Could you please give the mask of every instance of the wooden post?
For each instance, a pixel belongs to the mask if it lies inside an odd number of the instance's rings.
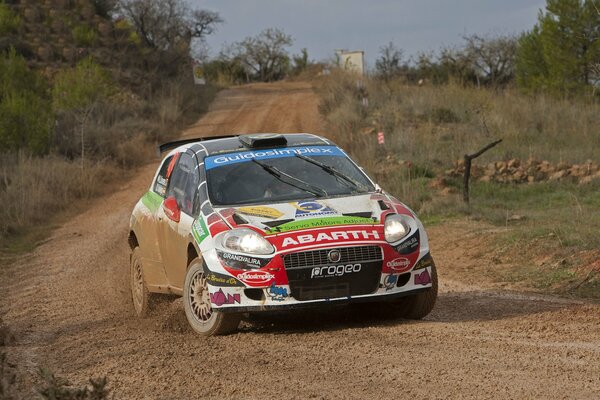
[[[464,154],[464,164],[463,189],[463,201],[467,204],[469,204],[469,183],[471,171],[472,160],[478,157],[488,150],[500,143],[503,139],[499,139],[489,144],[475,153],[471,154]]]

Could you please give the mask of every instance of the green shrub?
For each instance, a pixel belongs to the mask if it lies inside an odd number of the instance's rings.
[[[0,147],[4,150],[14,150],[26,148],[36,154],[42,154],[46,153],[49,147],[50,113],[48,102],[44,102],[35,94],[31,92],[18,92],[12,91],[5,94],[0,105]]]
[[[12,12],[6,4],[0,2],[0,36],[16,33],[21,25],[21,20],[19,16]]]
[[[98,37],[96,32],[90,27],[86,25],[78,25],[73,28],[72,33],[73,38],[78,46],[83,47],[87,47],[95,45]]]
[[[45,154],[49,148],[49,131],[51,124],[52,115],[45,85],[41,78],[27,67],[24,59],[13,50],[0,57],[0,151],[7,151],[23,149],[28,149],[35,154]]]

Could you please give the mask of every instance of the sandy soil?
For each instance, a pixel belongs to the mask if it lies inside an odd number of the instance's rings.
[[[224,337],[200,338],[187,327],[181,301],[170,297],[160,303],[151,317],[141,320],[134,317],[127,284],[129,248],[126,241],[128,220],[132,207],[149,184],[154,166],[141,169],[134,180],[122,183],[112,194],[95,202],[92,207],[55,231],[51,239],[26,258],[0,272],[0,315],[16,334],[17,343],[0,349],[8,352],[10,361],[19,366],[19,386],[33,397],[36,368],[43,365],[75,384],[85,384],[90,377],[107,376],[116,398],[162,399],[223,398],[275,399],[288,398],[600,398],[600,305],[596,304],[504,290],[482,284],[468,271],[486,260],[479,245],[487,230],[471,228],[467,225],[433,227],[430,231],[432,253],[437,260],[441,285],[438,303],[430,317],[418,322],[391,319],[367,309],[341,309],[289,314],[245,321],[239,333]],[[317,110],[317,99],[308,85],[300,83],[280,83],[271,85],[254,85],[222,91],[208,114],[186,132],[185,136],[261,131],[310,131],[324,134]],[[481,273],[481,268],[473,268],[474,274]]]

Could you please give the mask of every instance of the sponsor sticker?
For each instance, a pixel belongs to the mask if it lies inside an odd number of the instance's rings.
[[[235,278],[226,275],[210,272],[205,275],[208,283],[214,286],[233,287],[238,286],[242,286],[244,285]]]
[[[223,252],[218,252],[219,256],[223,259],[225,260],[229,260],[241,262],[258,266],[260,266],[260,260],[250,257],[242,255]]]
[[[228,294],[230,293],[225,294],[221,288],[219,291],[210,294],[210,299],[211,303],[217,306],[237,304],[240,304],[241,298],[240,294]]]
[[[412,253],[418,249],[419,245],[420,235],[418,229],[414,234],[398,245],[395,248],[398,253],[403,255]]]
[[[418,274],[414,275],[414,281],[415,285],[427,285],[431,283],[431,281],[432,283],[431,276],[428,270],[424,270],[424,271]]]
[[[315,201],[299,201],[301,202],[291,203],[296,209],[295,218],[310,217],[315,217],[336,214],[336,211],[327,206]]]
[[[194,222],[192,226],[192,233],[198,244],[200,244],[209,234],[209,233],[208,229],[207,229],[202,217],[198,217]]]
[[[360,272],[362,268],[362,264],[348,264],[346,265],[334,265],[330,266],[314,267],[311,272],[311,279],[316,278],[323,278],[336,277],[343,276],[347,274],[356,273]]]
[[[394,271],[399,272],[404,272],[410,269],[410,264],[411,264],[410,260],[404,257],[398,257],[386,263],[386,266]]]
[[[205,158],[205,169],[208,170],[222,166],[231,165],[236,163],[252,161],[252,159],[261,160],[276,158],[293,157],[297,154],[316,156],[345,156],[341,150],[335,146],[302,146],[298,147],[293,147],[273,149],[257,150],[240,152],[209,156]]]
[[[260,285],[268,283],[274,279],[274,275],[268,272],[264,271],[246,271],[237,275],[237,279],[249,285]]]
[[[267,291],[267,293],[272,300],[277,301],[282,301],[289,297],[288,289],[285,287],[280,286],[276,286],[274,282],[269,288]]]
[[[314,218],[291,222],[270,229],[267,234],[273,234],[298,230],[322,227],[341,225],[372,225],[378,223],[371,218],[355,217],[346,217],[342,216],[340,217],[336,217]]]
[[[388,291],[394,288],[396,285],[398,281],[398,277],[399,276],[391,274],[393,275],[387,275],[384,280],[383,287]]]
[[[347,231],[342,231],[324,232],[313,234],[312,233],[296,235],[295,237],[287,237],[283,240],[282,247],[286,247],[292,245],[298,245],[322,242],[323,241],[353,240],[371,240],[380,239],[380,235],[378,231],[374,230],[349,230]]]
[[[248,207],[239,207],[236,211],[242,214],[259,217],[277,219],[283,216],[284,213],[276,209],[271,207],[257,206],[250,206]]]

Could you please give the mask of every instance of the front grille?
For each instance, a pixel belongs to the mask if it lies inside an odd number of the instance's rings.
[[[290,269],[312,267],[332,264],[328,259],[328,253],[333,249],[320,249],[310,251],[291,253],[284,256],[284,265],[286,270]],[[354,247],[344,247],[335,249],[340,251],[341,259],[335,264],[360,263],[364,263],[368,262],[379,261],[383,259],[381,247],[375,246],[356,246]]]
[[[349,247],[335,248],[340,251],[341,259],[337,262],[328,261],[328,254],[332,249],[322,249],[288,254],[284,256],[284,264],[288,278],[292,297],[300,301],[336,298],[362,295],[372,293],[378,288],[381,274],[383,256],[381,248],[377,246],[357,246]],[[350,267],[347,271],[341,272],[346,267]],[[317,269],[318,275],[312,272]],[[339,269],[340,273],[334,273]],[[331,266],[333,272],[329,271]]]

